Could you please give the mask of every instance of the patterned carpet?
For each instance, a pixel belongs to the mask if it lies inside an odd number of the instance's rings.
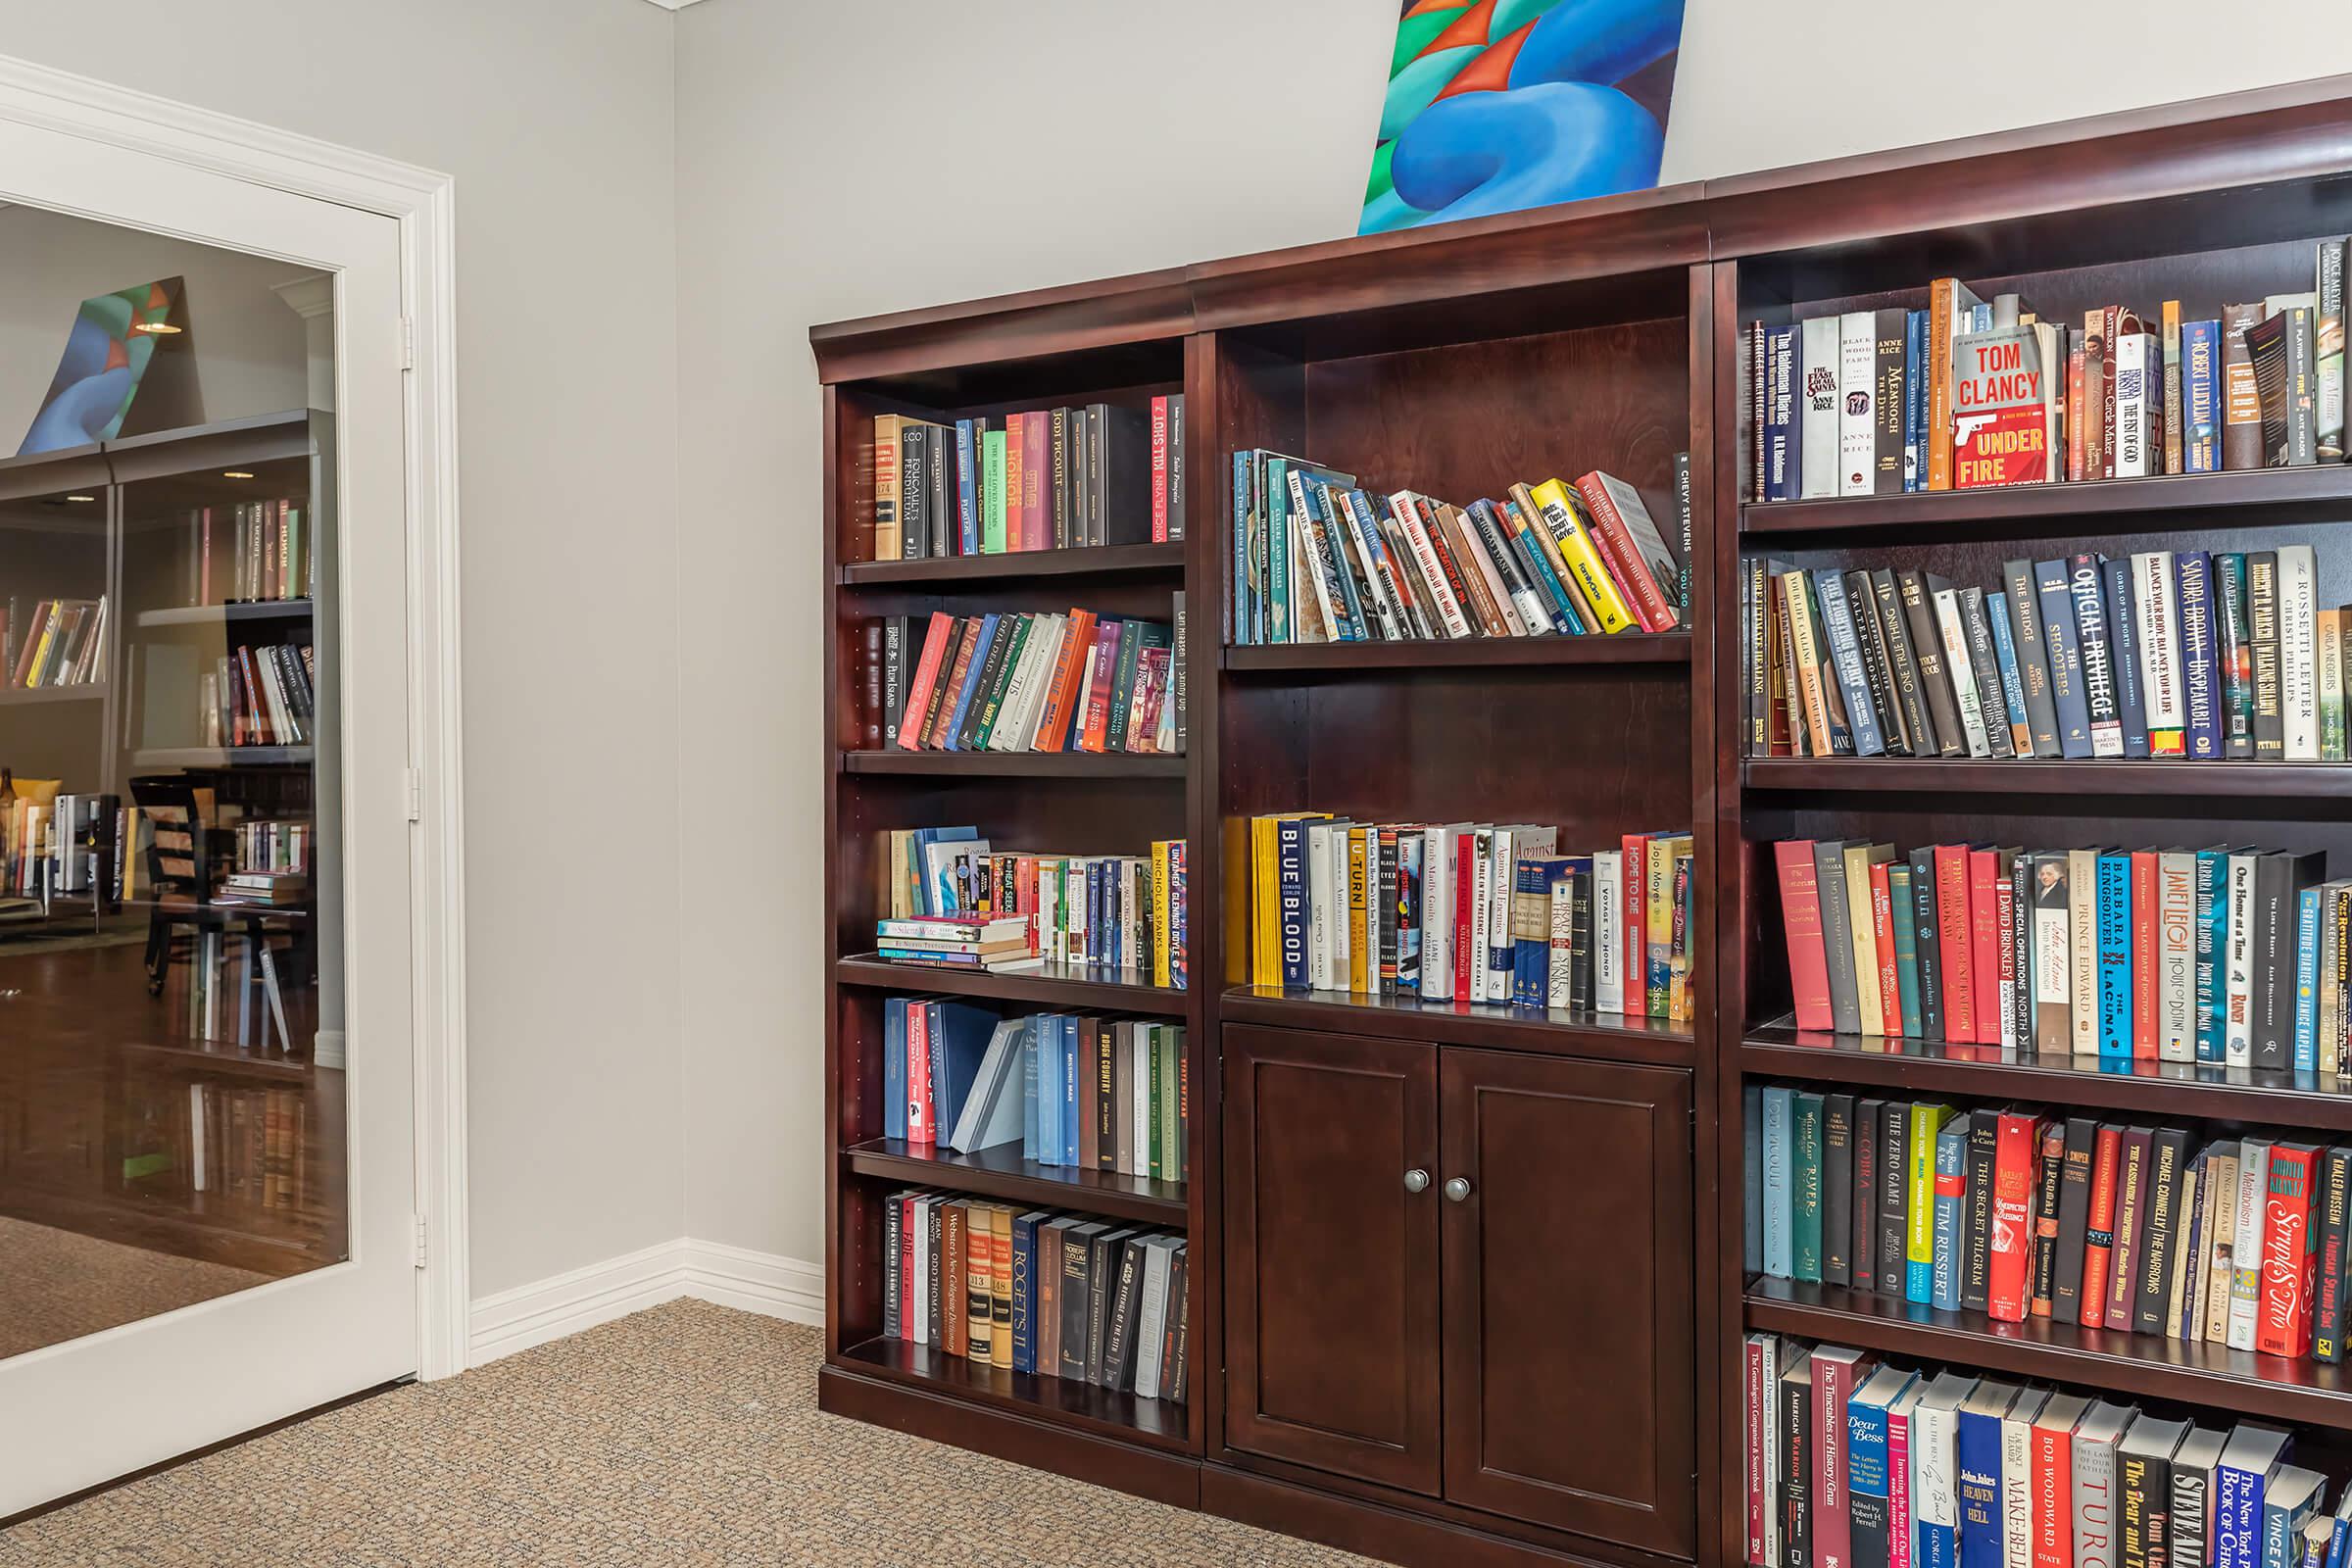
[[[0,1217],[0,1358],[267,1283],[271,1276],[88,1237],[43,1225]]]
[[[216,1568],[400,1565],[404,1568],[766,1568],[770,1565],[1264,1565],[1268,1568],[1362,1568],[1363,1560],[817,1412],[813,1394],[822,1342],[816,1330],[683,1299],[438,1383],[401,1389],[162,1473],[0,1534],[0,1565],[49,1568]]]

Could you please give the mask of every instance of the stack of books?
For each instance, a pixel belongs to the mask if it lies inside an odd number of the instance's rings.
[[[1557,479],[1509,485],[1505,500],[1479,499],[1462,508],[1405,489],[1383,496],[1359,486],[1355,475],[1258,448],[1232,453],[1234,499],[1228,643],[1250,645],[1669,631],[1686,624],[1690,530],[1688,454],[1676,455],[1674,526],[1662,532],[1636,487],[1595,469],[1568,485]]]
[[[1689,833],[1630,833],[1614,849],[1559,853],[1557,828],[1527,825],[1358,823],[1313,811],[1251,818],[1251,975],[1257,986],[1577,1010],[1686,1021],[1691,1017],[1689,936],[1692,841]]]
[[[2345,1358],[2347,1204],[2352,1202],[2352,1150],[2251,1134],[2209,1139],[2190,1127],[2123,1125],[2028,1105],[1969,1109],[1772,1085],[1746,1090],[1759,1120],[1749,1127],[1749,1214],[1756,1216],[1755,1261],[1765,1277],[1861,1290],[1895,1300],[2012,1324],[2036,1319],[2333,1364]]]
[[[1086,611],[886,617],[865,622],[860,645],[863,744],[868,749],[995,752],[1174,754],[1183,751],[1184,595],[1177,594],[1172,622],[1104,615]]]
[[[1146,857],[1077,856],[1052,852],[997,850],[971,826],[890,831],[885,835],[891,909],[877,924],[878,947],[886,958],[962,968],[1016,969],[1050,964],[1112,971],[1111,977],[1181,989],[1187,984],[1188,887],[1186,845],[1182,840],[1154,841]],[[1019,920],[1018,947],[1002,921],[1005,916]]]
[[[316,827],[309,818],[271,818],[250,817],[239,820],[234,827],[235,866],[238,871],[310,871]]]
[[[0,673],[5,673],[8,689],[23,690],[90,685],[104,682],[108,600],[105,596],[92,600],[54,599],[28,602],[12,597],[0,609]]]
[[[966,1154],[1018,1142],[1024,1158],[1044,1165],[1091,1169],[1152,1180],[1183,1181],[1190,1117],[1183,1027],[1159,1020],[1048,1013],[1003,1018],[968,1004],[894,997],[885,1003],[884,1074],[885,1137]]]
[[[230,872],[214,895],[214,904],[280,907],[299,906],[307,901],[309,894],[308,872],[290,870],[269,871],[239,870]]]
[[[869,553],[852,559],[890,561],[1175,541],[1184,537],[1183,394],[1153,396],[1146,408],[1101,403],[937,422],[900,415],[876,415],[871,454],[873,504]]]
[[[1745,756],[2341,761],[2347,759],[2346,682],[2352,608],[2321,608],[2317,557],[2309,544],[2247,553],[2157,552],[2006,562],[1998,584],[1957,586],[1936,574],[1905,568],[1797,569],[1779,560],[1748,558],[1742,574],[1742,731]]]
[[[1803,1029],[2126,1061],[2204,1062],[2334,1075],[2352,1066],[2352,978],[2343,956],[2352,933],[2352,880],[2324,881],[2325,855],[2225,847],[2198,850],[2101,848],[2033,851],[1978,845],[1936,845],[1899,856],[1891,843],[1792,840],[1774,844],[1796,1026]]]
[[[1757,1333],[1744,1341],[1745,1556],[1757,1568],[1809,1568],[1813,1565],[2063,1563],[2209,1565],[2213,1568],[2341,1568],[2352,1533],[2352,1491],[2328,1512],[2323,1475],[2293,1463],[2293,1434],[2251,1423],[2212,1427],[2075,1393],[1944,1370],[1885,1365],[1875,1353]]]
[[[2216,316],[2191,316],[2179,300],[2165,300],[2151,316],[2112,303],[2083,312],[2080,328],[2042,316],[2013,292],[1985,301],[1955,277],[1934,279],[1924,309],[1883,308],[1747,327],[1741,342],[1747,498],[1764,502],[2297,466],[2344,461],[2344,240],[2319,243],[2308,289],[2222,307]]]
[[[1185,1399],[1189,1363],[1188,1246],[1181,1235],[1053,1210],[1016,1211],[1012,1206],[911,1188],[883,1200],[883,1337],[1016,1373],[1067,1379],[1148,1398]]]

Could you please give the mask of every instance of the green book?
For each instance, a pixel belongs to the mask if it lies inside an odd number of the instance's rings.
[[[1005,432],[1002,429],[981,431],[982,504],[982,553],[991,555],[1006,553],[1005,522]]]
[[[1894,916],[1891,922],[1897,973],[1902,1035],[1914,1039],[1925,1038],[1924,1016],[1921,1005],[1915,921],[1909,916],[1912,908],[1912,870],[1907,863],[1893,862],[1888,864],[1889,901]]]
[[[982,751],[989,749],[990,739],[1003,709],[1004,701],[1018,670],[1027,642],[1038,617],[1033,613],[1007,616],[1011,631],[1009,643],[990,688],[982,693],[983,704],[971,750]],[[999,662],[992,656],[991,664]]]
[[[1290,507],[1287,481],[1288,458],[1269,453],[1264,455],[1262,468],[1264,477],[1260,488],[1267,543],[1267,580],[1270,626],[1269,642],[1280,644],[1297,641],[1291,613],[1289,577],[1291,564]]]
[[[1816,1283],[1822,1281],[1824,1096],[1801,1090],[1792,1096],[1794,1223],[1792,1228],[1793,1279]]]
[[[1159,1024],[1156,1059],[1158,1063],[1156,1123],[1160,1130],[1160,1167],[1157,1173],[1164,1180],[1183,1180],[1185,1175],[1185,1147],[1184,1126],[1181,1114],[1183,1066],[1181,1054],[1183,1033],[1177,1025]]]
[[[1149,1066],[1148,1105],[1149,1154],[1148,1173],[1153,1179],[1163,1179],[1164,1145],[1161,1109],[1164,1091],[1161,1032],[1158,1026],[1147,1026],[1149,1030],[1147,1048]]]

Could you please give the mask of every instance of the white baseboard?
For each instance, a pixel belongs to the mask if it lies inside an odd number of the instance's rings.
[[[476,1300],[471,1306],[468,1365],[478,1365],[685,1296],[794,1322],[822,1324],[824,1304],[822,1265],[718,1243],[680,1238]]]

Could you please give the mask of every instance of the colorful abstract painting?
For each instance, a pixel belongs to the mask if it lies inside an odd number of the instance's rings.
[[[1480,0],[1474,4],[1409,0],[1400,18],[1359,232],[1369,233],[1507,212],[1656,185],[1683,20],[1683,0]]]
[[[112,439],[120,434],[153,359],[165,341],[181,337],[186,327],[180,317],[182,278],[174,277],[84,300],[74,320],[58,369],[19,451],[20,456]],[[184,351],[184,340],[172,346]]]

